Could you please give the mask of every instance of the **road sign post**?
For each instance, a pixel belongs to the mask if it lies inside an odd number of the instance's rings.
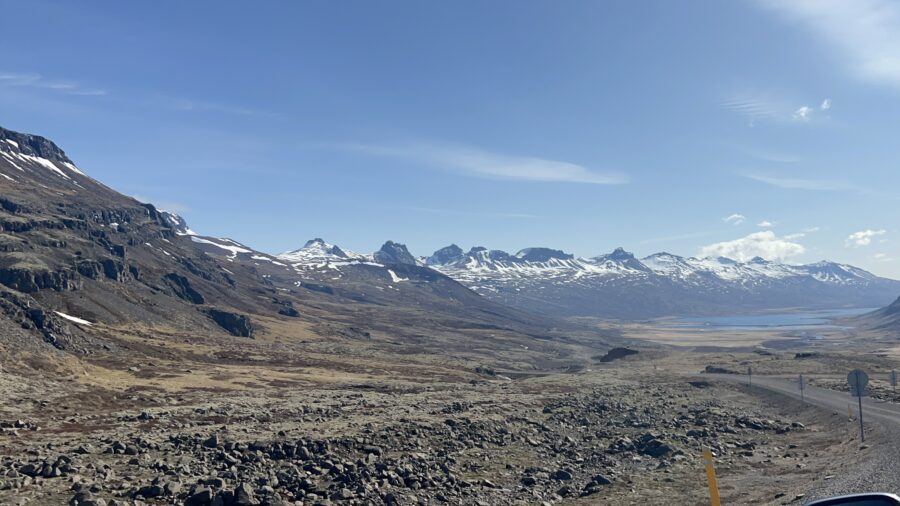
[[[898,375],[896,369],[892,369],[890,375],[890,383],[892,387],[893,392],[896,393],[896,388],[898,381]]]
[[[802,374],[800,374],[799,377],[799,389],[801,397],[801,401],[805,402],[805,398],[804,393],[805,388],[804,379]]]
[[[748,378],[748,387],[752,388],[752,368],[750,367],[749,366],[747,370]]]
[[[862,397],[867,395],[866,388],[868,381],[869,381],[868,376],[865,372],[859,369],[854,369],[848,374],[847,378],[851,395],[858,398],[860,431],[861,442],[865,442],[863,419],[862,401]]]

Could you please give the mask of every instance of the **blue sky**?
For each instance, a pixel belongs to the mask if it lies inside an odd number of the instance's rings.
[[[900,5],[886,0],[811,0],[540,2],[527,1],[387,2],[183,2],[179,3],[0,1],[5,44],[0,67],[0,126],[50,136],[87,172],[116,189],[181,213],[201,234],[232,237],[263,251],[282,252],[317,236],[356,251],[374,251],[386,238],[406,243],[415,254],[427,254],[452,242],[514,251],[527,246],[551,246],[588,257],[622,246],[640,255],[666,250],[678,254],[762,255],[798,263],[832,258],[900,278],[897,208],[900,203],[897,130],[900,104]]]

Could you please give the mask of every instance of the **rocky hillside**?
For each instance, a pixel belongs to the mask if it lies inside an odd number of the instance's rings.
[[[493,339],[479,334],[488,329],[531,342],[533,334],[544,338],[554,323],[486,300],[445,275],[417,264],[404,246],[389,241],[377,255],[378,263],[315,240],[308,244],[303,266],[256,251],[238,241],[198,235],[179,217],[116,192],[86,175],[53,142],[41,137],[0,129],[0,328],[4,328],[0,342],[4,349],[39,349],[42,341],[61,349],[87,354],[116,348],[107,336],[116,329],[139,327],[193,335],[228,335],[245,338],[311,333],[355,339],[371,339],[379,335],[415,342],[418,349],[440,351],[471,339]],[[338,257],[346,264],[323,271],[304,267]]]
[[[900,298],[897,298],[894,302],[884,307],[870,313],[865,314],[853,319],[854,323],[861,327],[881,332],[887,332],[893,334],[900,334]]]

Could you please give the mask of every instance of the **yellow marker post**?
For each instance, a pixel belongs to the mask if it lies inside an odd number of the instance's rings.
[[[709,490],[711,502],[711,506],[721,506],[719,495],[716,475],[713,463],[713,457],[711,452],[707,450],[708,451],[704,451],[703,457],[705,462],[705,467],[708,480]]]

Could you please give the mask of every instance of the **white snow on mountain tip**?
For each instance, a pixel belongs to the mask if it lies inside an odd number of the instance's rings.
[[[0,139],[0,168],[8,166],[20,172],[25,173],[32,171],[50,171],[53,175],[70,181],[77,186],[78,184],[72,180],[70,173],[74,173],[82,176],[85,174],[73,164],[61,161],[55,162],[48,159],[23,152],[18,143],[9,139]],[[8,180],[14,181],[14,173],[5,174],[1,173]]]
[[[279,259],[299,269],[331,268],[353,263],[366,262],[371,262],[371,258],[343,249],[335,245],[326,242],[319,237],[306,242],[302,248],[277,255]]]

